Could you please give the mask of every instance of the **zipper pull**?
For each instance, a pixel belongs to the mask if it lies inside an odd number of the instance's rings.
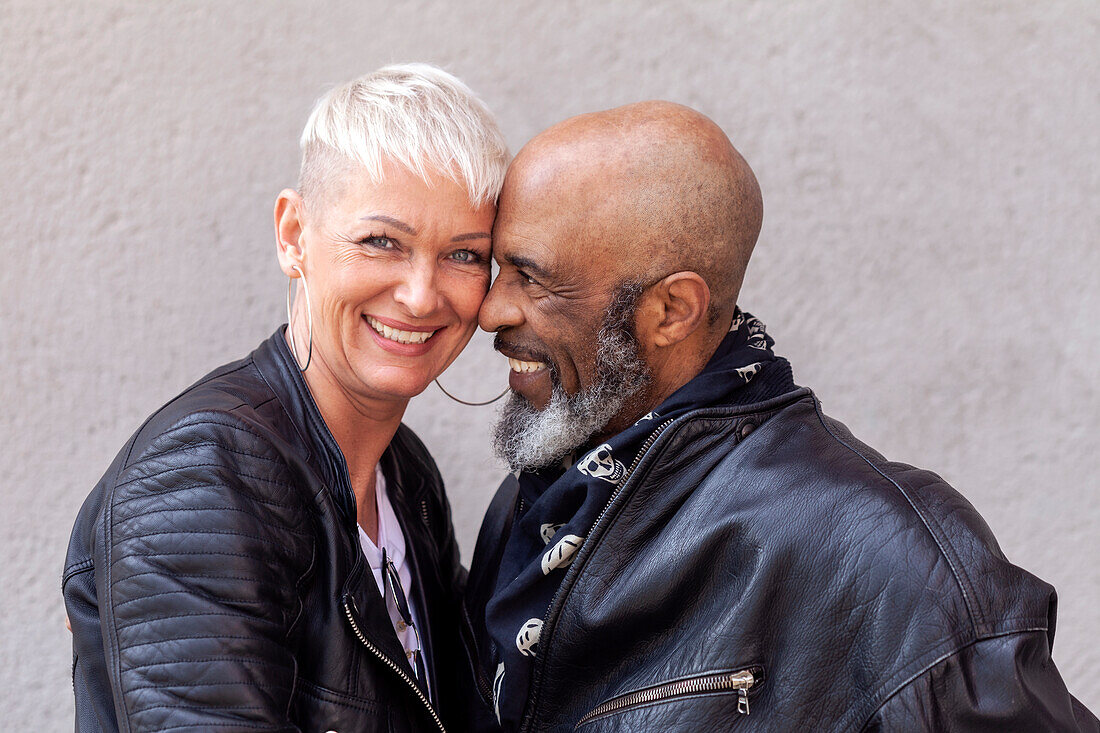
[[[755,678],[751,671],[746,670],[732,675],[730,679],[731,684],[738,690],[738,698],[737,709],[739,714],[750,715],[748,695],[748,691],[755,683]]]

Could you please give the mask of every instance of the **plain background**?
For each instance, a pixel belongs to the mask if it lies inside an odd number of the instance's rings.
[[[71,523],[85,495],[144,416],[210,369],[245,354],[284,321],[285,280],[276,265],[271,209],[276,192],[296,181],[298,135],[313,102],[327,87],[392,61],[427,60],[446,67],[470,84],[496,112],[513,150],[546,126],[571,115],[647,98],[665,98],[694,106],[720,123],[758,173],[765,199],[765,225],[740,303],[767,323],[800,382],[816,389],[826,409],[887,456],[937,470],[971,500],[990,523],[1008,557],[1058,587],[1060,603],[1055,657],[1072,691],[1100,711],[1100,566],[1098,338],[1100,5],[1093,0],[989,2],[779,1],[739,2],[241,2],[0,2],[0,381],[5,461],[0,532],[0,719],[5,730],[71,729],[70,644],[64,627],[59,578]],[[468,559],[482,512],[503,471],[486,447],[493,408],[464,408],[432,388],[411,404],[406,418],[432,448],[449,486],[457,528]],[[482,336],[442,379],[466,399],[493,395],[506,383],[506,365]]]

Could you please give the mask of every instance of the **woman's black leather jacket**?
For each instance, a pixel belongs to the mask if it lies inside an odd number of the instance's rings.
[[[438,731],[462,704],[470,669],[457,614],[464,576],[440,476],[426,449],[409,429],[401,425],[381,461],[390,496],[407,539],[422,613],[422,638],[431,655],[431,698],[415,681],[358,541],[355,502],[342,455],[309,394],[280,329],[248,357],[214,371],[155,413],[126,445],[84,504],[73,531],[64,572],[63,591],[74,642],[73,678],[78,731]]]

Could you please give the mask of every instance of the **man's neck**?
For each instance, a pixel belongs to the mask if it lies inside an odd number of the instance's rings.
[[[625,403],[622,410],[591,440],[595,444],[599,444],[627,429],[642,417],[655,409],[679,389],[689,382],[703,370],[721,343],[721,338],[708,335],[693,342],[682,342],[673,347],[652,351],[646,356],[651,372],[651,381],[648,387]]]

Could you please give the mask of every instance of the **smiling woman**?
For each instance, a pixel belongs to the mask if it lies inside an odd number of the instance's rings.
[[[440,476],[424,446],[400,421],[407,404],[451,363],[471,338],[490,279],[490,235],[507,158],[506,146],[489,111],[460,81],[435,67],[417,64],[387,67],[335,89],[319,101],[302,135],[302,169],[298,189],[279,193],[274,213],[279,266],[301,285],[284,326],[243,360],[219,368],[155,413],[129,441],[86,501],[76,521],[66,562],[64,594],[74,640],[74,681],[78,730],[159,729],[443,730],[447,720],[464,729],[467,704],[477,696],[459,614],[462,571]]]
[[[275,212],[280,264],[290,278],[304,277],[309,284],[316,320],[313,337],[316,370],[306,370],[306,380],[319,404],[347,402],[357,415],[373,400],[391,395],[409,398],[423,391],[455,358],[473,334],[478,309],[490,282],[490,232],[496,207],[490,202],[472,201],[466,186],[439,174],[418,175],[401,164],[383,163],[383,182],[376,181],[366,168],[353,169],[342,179],[339,193],[310,207],[298,192],[287,189],[279,195]],[[299,343],[308,338],[306,319],[294,315],[294,327]]]

